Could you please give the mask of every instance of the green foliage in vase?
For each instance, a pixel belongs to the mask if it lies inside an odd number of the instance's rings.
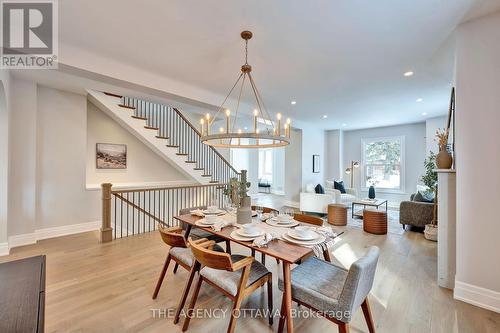
[[[434,170],[437,168],[436,165],[436,154],[431,151],[430,150],[429,156],[424,160],[425,174],[419,179],[430,189],[428,190],[432,192],[436,193],[435,192],[437,188],[437,183],[438,179],[437,174]]]

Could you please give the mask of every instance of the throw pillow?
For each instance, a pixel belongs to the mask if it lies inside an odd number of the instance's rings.
[[[424,200],[424,199],[421,193],[419,192],[417,192],[413,197],[413,201],[416,202],[423,202]]]
[[[323,189],[322,185],[318,184],[315,188],[315,192],[318,194],[323,194],[325,193],[324,191],[324,187]]]
[[[433,192],[429,191],[425,191],[421,192],[419,190],[419,193],[421,193],[424,203],[425,202],[433,203],[434,201],[434,196],[435,196]]]
[[[328,180],[326,182],[326,186],[324,186],[328,189],[335,189],[335,185],[334,183],[336,182]]]
[[[334,181],[334,189],[338,190],[343,194],[347,193],[346,192],[345,187],[343,181],[338,181],[340,182]]]

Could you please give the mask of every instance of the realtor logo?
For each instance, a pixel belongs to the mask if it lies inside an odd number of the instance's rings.
[[[57,0],[33,1],[3,0],[1,3],[1,15],[2,23],[1,44],[2,48],[1,55],[1,67],[17,69],[22,68],[28,69],[41,68],[57,68]]]

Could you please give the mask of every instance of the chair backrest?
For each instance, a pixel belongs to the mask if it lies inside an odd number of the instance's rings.
[[[350,311],[351,316],[357,308],[358,309],[361,304],[366,298],[372,288],[377,264],[379,256],[379,248],[375,246],[371,246],[363,257],[354,262],[351,266],[348,273],[343,289],[339,298],[339,308],[342,311]]]
[[[279,213],[279,211],[273,208],[266,207],[262,207],[263,209],[263,213],[272,213],[270,212],[275,211],[277,213]],[[251,206],[252,211],[253,210],[256,210],[256,206]]]
[[[228,253],[222,252],[217,252],[212,250],[208,248],[202,244],[197,244],[191,239],[189,239],[189,244],[191,248],[193,254],[197,261],[203,265],[214,269],[225,270],[231,271],[233,266],[232,262],[231,257]]]
[[[182,234],[177,232],[174,232],[175,229],[180,230],[180,229],[173,227],[175,228],[166,228],[164,227],[160,224],[158,224],[158,229],[160,233],[162,240],[168,245],[172,247],[181,247],[186,248],[187,244],[186,240]]]
[[[318,226],[322,226],[324,221],[323,220],[322,218],[314,216],[302,214],[294,214],[294,219],[297,221]]]
[[[199,209],[204,210],[208,207],[205,206],[194,206],[196,207],[184,208],[180,209],[179,211],[179,215],[184,215],[188,214],[193,210]],[[184,222],[180,221],[180,225],[183,230],[186,230],[188,225]]]

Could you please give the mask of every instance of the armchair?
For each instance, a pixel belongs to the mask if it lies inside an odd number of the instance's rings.
[[[338,190],[331,188],[326,188],[325,193],[332,195],[335,203],[341,203],[350,206],[351,203],[358,197],[357,190],[354,188],[346,188],[346,193],[342,193]]]
[[[434,203],[415,201],[413,201],[414,194],[410,197],[410,201],[402,201],[400,204],[400,223],[404,229],[406,225],[410,225],[420,227],[425,227],[425,225],[431,223],[432,219],[433,219]]]

